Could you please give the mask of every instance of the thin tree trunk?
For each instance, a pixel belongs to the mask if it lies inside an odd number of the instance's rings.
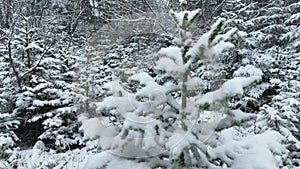
[[[13,70],[13,72],[17,80],[18,86],[20,90],[22,89],[21,82],[21,78],[20,80],[19,74],[16,69],[15,66],[15,64],[13,60],[12,52],[11,47],[11,42],[12,38],[11,36],[9,40],[8,41],[8,45],[7,43],[8,47],[8,53],[10,65]],[[13,35],[13,31],[12,29],[12,33]]]
[[[187,126],[184,121],[186,119],[187,115],[186,109],[187,107],[187,101],[188,93],[187,84],[189,72],[189,70],[186,70],[186,71],[183,76],[182,88],[181,99],[181,124],[183,129],[186,130],[188,129]]]

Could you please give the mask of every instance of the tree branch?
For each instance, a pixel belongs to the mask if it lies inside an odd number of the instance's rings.
[[[49,47],[45,49],[44,49],[43,53],[39,59],[37,64],[29,69],[29,70],[22,75],[21,78],[23,78],[28,74],[35,70],[39,65],[44,56],[45,56],[51,47],[53,45],[49,45]]]

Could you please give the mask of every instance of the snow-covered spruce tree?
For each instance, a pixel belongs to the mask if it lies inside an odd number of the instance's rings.
[[[299,117],[297,112],[299,112],[299,88],[297,87],[299,84],[299,43],[294,40],[299,38],[299,14],[300,4],[296,1],[246,1],[232,1],[228,9],[223,16],[230,18],[229,24],[233,26],[238,26],[240,30],[244,31],[241,43],[238,44],[238,48],[228,56],[234,56],[237,61],[232,63],[228,62],[235,59],[231,57],[227,62],[229,69],[236,71],[231,75],[241,75],[245,76],[257,72],[255,67],[261,68],[263,75],[263,82],[255,87],[251,87],[244,95],[248,96],[237,102],[236,106],[259,114],[259,117],[255,123],[255,128],[250,130],[256,134],[265,132],[267,130],[275,130],[285,137],[285,145],[288,149],[289,155],[284,157],[280,160],[281,166],[299,166]]]
[[[70,110],[70,105],[72,102],[72,97],[70,96],[71,84],[71,79],[65,79],[65,70],[64,57],[54,49],[54,41],[55,37],[52,37],[50,32],[46,33],[36,27],[32,26],[33,18],[29,17],[18,17],[14,19],[21,20],[8,30],[3,31],[7,34],[4,44],[5,44],[4,57],[7,63],[3,69],[6,69],[7,74],[3,74],[1,85],[3,88],[2,94],[7,101],[9,113],[14,114],[17,118],[21,119],[21,126],[15,131],[21,141],[19,146],[29,146],[39,139],[46,141],[51,145],[59,149],[67,148],[67,145],[77,143],[76,133],[79,124],[76,120],[75,111]]]
[[[14,78],[9,62],[9,57],[7,57],[7,46],[4,44],[7,39],[3,38],[0,41],[0,56],[1,54],[0,61],[0,147],[1,151],[0,152],[0,158],[4,158],[5,157],[10,153],[9,151],[16,145],[16,141],[20,140],[18,139],[13,130],[19,125],[19,121],[15,119],[17,118],[16,117],[12,112],[13,108],[12,101],[11,99],[16,92],[15,88],[17,85],[16,83],[12,83]],[[3,31],[4,34],[5,32],[1,29],[0,31]]]
[[[86,168],[97,168],[102,167],[111,168],[127,165],[135,165],[139,168],[156,168],[160,167],[167,168],[219,168],[228,166],[242,167],[235,161],[242,153],[247,152],[247,144],[240,141],[234,133],[232,126],[239,125],[255,116],[245,113],[240,110],[230,110],[225,107],[227,99],[236,96],[242,95],[245,87],[261,79],[261,76],[237,77],[226,82],[217,90],[205,93],[201,86],[202,80],[194,74],[199,65],[216,58],[225,50],[234,46],[228,40],[235,33],[236,29],[230,30],[224,34],[219,34],[223,28],[224,20],[220,19],[212,26],[210,31],[201,36],[195,43],[188,31],[189,26],[193,23],[199,14],[200,10],[189,11],[185,10],[186,1],[181,1],[183,11],[179,12],[170,11],[178,27],[179,37],[173,41],[176,45],[161,49],[159,53],[160,58],[156,63],[155,69],[157,74],[156,78],[151,77],[148,73],[142,72],[135,74],[128,79],[129,87],[117,80],[106,83],[103,87],[108,96],[97,104],[97,113],[104,114],[119,115],[125,117],[121,123],[112,123],[110,118],[103,116],[99,118],[84,119],[82,127],[86,135],[92,139],[98,138],[99,147],[105,151],[91,158],[86,164]],[[237,147],[242,151],[234,152],[235,145],[224,148],[224,144],[230,144],[234,140],[239,143]],[[223,139],[213,139],[207,140],[211,135],[218,136]],[[266,149],[272,157],[272,148]],[[214,130],[225,131],[220,135]],[[108,156],[107,151],[113,154]],[[231,136],[225,137],[228,133]]]
[[[95,103],[99,98],[101,94],[100,86],[105,82],[106,82],[109,77],[106,72],[106,67],[104,66],[99,67],[99,63],[101,66],[101,61],[100,57],[104,54],[97,51],[94,47],[90,45],[86,45],[85,49],[81,53],[81,55],[77,57],[77,60],[75,66],[75,72],[73,92],[76,111],[81,114],[87,114],[89,118],[96,116],[96,112]]]

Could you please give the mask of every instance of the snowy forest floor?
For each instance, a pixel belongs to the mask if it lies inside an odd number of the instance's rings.
[[[77,149],[65,152],[66,153],[57,153],[57,152],[53,150],[49,150],[45,151],[38,149],[33,149],[18,151],[14,152],[12,156],[9,159],[9,161],[0,160],[0,169],[9,169],[17,167],[19,169],[44,169],[48,168],[55,169],[83,169],[87,159],[91,156],[96,154],[92,151],[88,151],[86,147],[82,149]]]

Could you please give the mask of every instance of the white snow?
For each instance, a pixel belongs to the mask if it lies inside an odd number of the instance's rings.
[[[160,59],[156,62],[156,67],[154,67],[158,70],[166,71],[167,73],[171,75],[173,74],[177,75],[181,75],[185,72],[186,68],[187,67],[183,65],[179,65],[174,62],[175,61],[169,58],[162,58]]]
[[[286,153],[284,147],[281,143],[286,139],[277,132],[273,131],[267,131],[261,134],[253,135],[249,135],[245,137],[238,137],[234,134],[234,130],[228,129],[229,130],[222,131],[220,137],[220,141],[221,141],[220,145],[215,148],[209,149],[209,155],[213,158],[219,158],[224,159],[226,163],[230,165],[230,168],[237,169],[245,168],[246,169],[264,168],[273,169],[277,169],[279,166],[274,156],[278,155],[279,156]]]
[[[113,169],[125,168],[136,169],[150,169],[150,167],[145,164],[144,164],[141,162],[139,163],[133,160],[128,159],[120,158],[109,153],[104,151],[100,153],[89,157],[87,161],[84,166],[84,169],[96,169],[100,168]]]
[[[141,83],[142,84],[146,85],[150,83],[153,83],[154,81],[154,80],[150,75],[145,72],[140,72],[142,73],[138,73],[132,76],[127,80],[132,81],[137,81]]]
[[[181,48],[174,46],[169,46],[171,47],[163,48],[159,51],[160,56],[161,55],[163,55],[173,60],[174,60],[175,63],[179,65],[182,65],[183,63],[181,55],[182,56]]]
[[[201,10],[199,9],[195,9],[197,10],[189,11],[185,11],[175,12],[171,10],[171,14],[173,14],[175,18],[178,22],[179,25],[182,26],[187,26],[183,24],[190,23],[191,21],[192,20],[193,20],[197,14],[199,14]],[[187,20],[185,20],[185,16],[187,16]]]
[[[262,76],[263,74],[261,70],[252,65],[245,65],[247,66],[242,66],[232,74],[236,77],[243,76]]]
[[[187,0],[179,0],[180,4],[182,5],[183,4],[187,4]]]
[[[298,22],[300,19],[300,13],[296,13],[292,15],[291,14],[290,18],[285,21],[285,23],[289,23]]]
[[[85,163],[90,156],[94,155],[94,153],[86,148],[79,150],[77,149],[72,151],[68,151],[63,153],[59,153],[53,150],[47,150],[46,151],[47,147],[43,147],[46,148],[42,150],[40,149],[35,149],[37,148],[27,150],[19,151],[14,151],[12,155],[8,160],[9,164],[7,162],[0,160],[0,169],[4,165],[3,169],[12,169],[11,164],[14,164],[16,167],[16,169],[43,169],[47,168],[60,169],[67,169],[71,168],[78,169],[84,168]]]
[[[271,84],[281,84],[283,82],[279,79],[277,79],[271,78],[270,81]]]
[[[118,134],[118,132],[114,127],[105,125],[103,121],[99,118],[93,118],[89,119],[80,119],[83,120],[82,123],[81,130],[83,130],[84,134],[90,138],[92,140],[97,138],[99,139],[98,142],[99,146],[100,146],[104,149],[108,148],[110,147],[112,143],[112,139]]]
[[[211,104],[216,101],[220,101],[228,97],[232,97],[238,95],[243,95],[244,91],[243,89],[253,83],[261,80],[261,76],[253,76],[249,77],[236,77],[232,79],[229,80],[223,84],[221,88],[215,91],[207,93],[202,96],[201,97],[198,102],[200,105],[204,105],[206,103]]]
[[[25,49],[25,51],[31,49],[37,49],[39,51],[43,51],[43,48],[38,45],[34,42],[31,42]]]
[[[215,49],[216,53],[220,54],[221,53],[226,49],[234,48],[236,46],[230,42],[221,42],[223,43],[219,43],[214,46],[214,51]]]
[[[246,138],[243,146],[249,147],[249,151],[246,151],[235,160],[232,166],[233,169],[238,169],[242,168],[247,169],[259,168],[278,169],[278,164],[274,155],[284,154],[285,152],[284,147],[281,143],[284,139],[285,138],[278,133],[274,131],[268,131],[266,132],[258,135],[248,136],[248,138]]]

